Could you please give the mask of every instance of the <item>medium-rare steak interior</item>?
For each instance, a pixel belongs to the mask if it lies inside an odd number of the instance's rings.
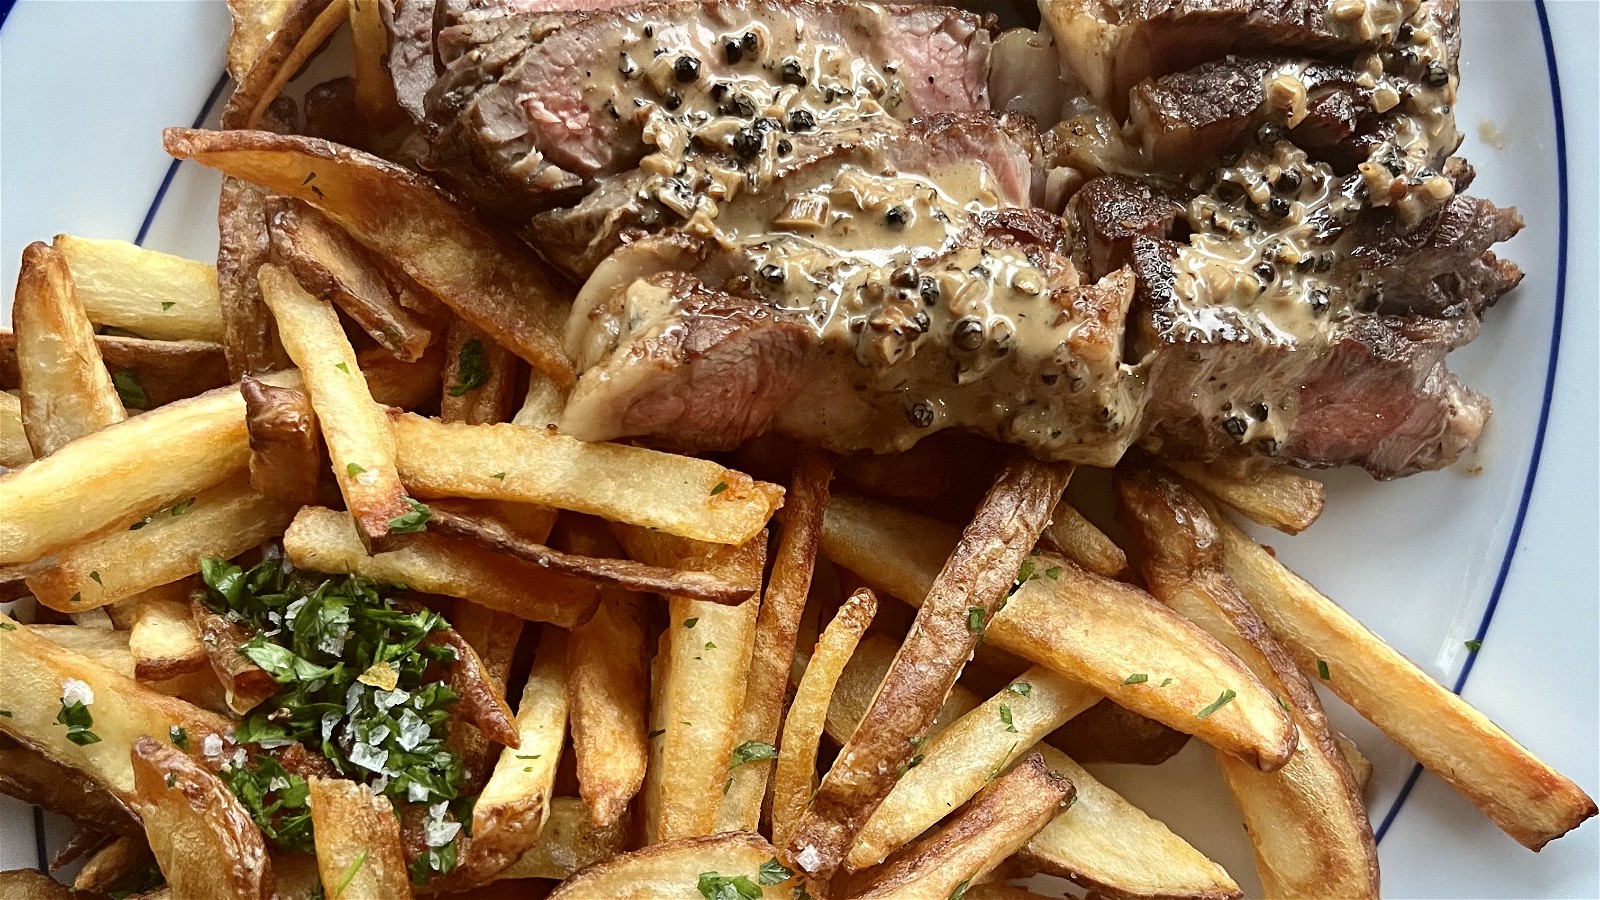
[[[1110,466],[1134,443],[1173,458],[1321,466],[1358,465],[1383,478],[1447,466],[1475,443],[1491,407],[1444,366],[1446,353],[1476,337],[1484,313],[1522,274],[1490,249],[1521,229],[1516,212],[1464,194],[1472,178],[1453,119],[1459,41],[1457,0],[1040,0],[1042,31],[997,34],[993,19],[941,6],[795,0],[691,0],[635,4],[522,0],[393,0],[391,66],[399,93],[429,141],[425,166],[517,231],[578,285],[566,342],[581,374],[560,426],[581,439],[635,438],[688,451],[731,449],[769,430],[839,451],[898,452],[943,429],[972,430],[1047,458]],[[1016,66],[1051,66],[1031,82]]]

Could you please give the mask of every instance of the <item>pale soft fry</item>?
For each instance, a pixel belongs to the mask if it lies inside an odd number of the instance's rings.
[[[1034,577],[1016,591],[984,632],[985,641],[1096,688],[1121,705],[1197,737],[1218,748],[1257,761],[1266,771],[1284,764],[1296,740],[1292,722],[1269,690],[1237,659],[1211,637],[1137,588],[1087,573],[1063,557],[1043,551],[1032,557]],[[915,604],[926,593],[956,537],[953,527],[916,515],[848,497],[834,497],[825,522],[823,549],[834,562],[858,574],[877,590]],[[1227,692],[1235,697],[1203,719],[1197,715]],[[1135,674],[1146,674],[1146,680],[1124,683]]]
[[[915,754],[914,742],[923,738],[976,644],[1012,588],[1071,475],[1072,466],[1018,460],[1003,467],[957,543],[925,590],[915,596],[926,598],[866,717],[867,726],[858,729],[842,748],[785,849],[806,872],[826,879],[844,861],[867,819],[892,789],[899,772]]]
[[[1364,793],[1370,782],[1373,772],[1373,764],[1361,751],[1354,741],[1341,733],[1334,732],[1333,737],[1350,770],[1359,792]]]
[[[456,600],[449,620],[456,633],[474,649],[488,679],[500,696],[504,697],[515,652],[524,627],[524,620],[508,613],[492,610],[466,600]],[[466,775],[465,792],[475,793],[481,790],[497,757],[487,737],[476,726],[460,717],[453,717],[449,723],[449,743],[452,750],[462,757]]]
[[[572,629],[568,652],[567,690],[570,707],[570,723],[579,789],[591,820],[602,829],[624,820],[628,805],[643,785],[649,751],[648,735],[649,658],[648,617],[644,599],[625,590],[602,588],[600,605],[591,621]],[[563,525],[567,545],[574,551],[591,555],[612,555],[621,549],[598,520],[569,517]]]
[[[407,900],[412,896],[410,880],[401,844],[399,822],[387,798],[374,794],[365,786],[350,780],[312,776],[309,780],[309,806],[312,818],[316,860],[324,895],[331,900]]]
[[[1121,548],[1069,503],[1063,501],[1057,505],[1050,524],[1043,533],[1068,558],[1090,572],[1110,578],[1121,577],[1128,569],[1128,560]]]
[[[190,609],[190,593],[193,585],[180,581],[147,590],[136,596],[134,619],[129,634],[129,648],[134,657],[137,678],[142,681],[157,681],[200,670],[208,665],[208,657]]]
[[[619,855],[585,869],[559,886],[546,900],[704,900],[708,892],[701,889],[701,877],[708,874],[728,878],[743,877],[759,887],[761,866],[775,858],[775,849],[759,835],[748,833],[726,833],[678,840]],[[798,885],[791,876],[777,885],[764,888],[762,896],[790,897]],[[819,891],[813,885],[808,893],[818,897]]]
[[[1197,463],[1163,462],[1164,464],[1256,523],[1290,534],[1298,534],[1313,524],[1322,513],[1325,503],[1325,486],[1319,481],[1279,468],[1272,468],[1254,476],[1234,476]]]
[[[294,5],[288,0],[228,0],[227,5],[231,16],[232,24],[227,50],[227,71],[236,83],[240,81],[260,55],[274,32],[278,30]]]
[[[267,200],[267,218],[274,252],[305,289],[317,297],[338,306],[373,339],[398,359],[415,362],[434,339],[433,328],[421,317],[401,304],[399,277],[387,271],[384,264],[325,215],[305,203],[286,197],[272,197]]]
[[[1297,750],[1283,768],[1266,774],[1233,756],[1217,754],[1224,777],[1244,818],[1255,852],[1256,867],[1268,897],[1377,897],[1379,893],[1377,848],[1359,789],[1334,739],[1314,690],[1222,569],[1216,527],[1200,501],[1164,472],[1125,464],[1116,473],[1116,483],[1145,580],[1157,597],[1201,627],[1241,658],[1267,686],[1284,698],[1301,735]]]
[[[515,501],[586,513],[613,521],[655,529],[696,540],[740,545],[758,533],[782,502],[783,489],[708,461],[619,444],[582,442],[544,429],[506,424],[480,425],[447,424],[412,414],[392,414],[391,419],[398,451],[397,463],[406,486],[424,496],[454,496]]]
[[[517,388],[521,366],[515,354],[496,343],[484,332],[467,322],[458,320],[450,326],[446,342],[446,366],[441,411],[442,421],[472,424],[493,424],[510,420],[518,407]]]
[[[215,267],[211,265],[143,248],[125,241],[82,238],[65,234],[56,236],[51,246],[65,257],[78,296],[93,324],[114,326],[150,339],[222,341],[223,328]]]
[[[95,344],[93,329],[75,290],[63,255],[37,241],[24,249],[12,313],[16,344],[23,427],[36,458],[47,456],[68,442],[123,420],[128,416]]]
[[[783,706],[801,617],[805,607],[816,560],[832,469],[828,455],[818,450],[806,450],[797,459],[787,494],[789,503],[783,514],[783,522],[769,584],[758,611],[754,646],[735,746],[752,741],[775,746],[783,714]],[[718,831],[757,831],[773,763],[767,760],[756,760],[735,768],[719,814]]]
[[[282,532],[295,513],[295,504],[261,496],[241,474],[221,485],[182,499],[152,514],[141,527],[115,530],[55,552],[54,563],[29,575],[28,585],[41,603],[64,612],[82,612],[131,597],[198,572],[201,557],[231,558]]]
[[[235,90],[222,114],[223,128],[254,128],[259,126],[269,107],[287,83],[322,47],[347,18],[347,0],[293,0],[293,6],[270,33],[237,84]]]
[[[599,598],[592,584],[556,576],[456,539],[434,534],[419,534],[401,550],[373,555],[366,553],[347,514],[324,508],[303,507],[283,535],[285,554],[297,567],[334,574],[352,573],[384,583],[405,584],[416,590],[459,598],[534,621],[547,621],[567,628],[589,619]]]
[[[262,832],[226,784],[172,745],[142,735],[132,745],[132,765],[137,801],[151,849],[175,898],[207,898],[211,900],[273,900],[276,896],[275,883]]]
[[[566,733],[568,706],[566,690],[567,637],[564,631],[546,626],[519,704],[516,721],[519,746],[504,748],[490,778],[473,807],[472,835],[464,864],[473,880],[486,880],[515,862],[535,844],[550,810],[550,801]]]
[[[1217,517],[1225,569],[1309,679],[1315,677],[1433,772],[1462,794],[1519,843],[1535,851],[1597,814],[1595,802],[1578,786],[1543,762],[1458,696],[1438,683],[1226,520]],[[1323,666],[1330,674],[1320,679]]]
[[[919,741],[917,751],[918,764],[907,769],[862,829],[847,859],[847,868],[857,871],[874,865],[948,815],[1027,754],[1047,734],[1103,697],[1093,690],[1036,665],[1022,674],[1011,684],[935,736]]]
[[[384,256],[459,315],[563,386],[571,386],[576,376],[560,342],[571,298],[570,290],[528,250],[456,205],[433,184],[393,163],[321,140],[256,132],[213,132],[169,128],[163,137],[167,151],[305,201],[331,216],[362,244]]]
[[[266,208],[266,192],[252,184],[224,176],[220,193],[217,219],[219,236],[216,274],[222,321],[222,342],[230,376],[234,379],[279,368],[285,355],[277,340],[273,317],[262,296],[258,278],[259,269],[272,258]]]
[[[874,874],[856,896],[857,900],[883,900],[900,897],[950,897],[964,885],[985,876],[1043,828],[1074,798],[1074,786],[1061,774],[1052,772],[1036,753],[988,785],[941,829],[909,847],[906,852]]]
[[[265,496],[300,504],[316,502],[322,474],[326,469],[327,461],[311,400],[304,390],[273,385],[251,376],[245,376],[239,384],[246,408],[246,421],[250,444],[249,479],[253,489]]]
[[[289,354],[298,365],[318,421],[340,491],[365,547],[376,552],[394,549],[404,541],[393,530],[397,521],[412,511],[395,465],[395,442],[387,426],[385,412],[374,401],[355,354],[333,308],[309,295],[285,269],[264,265],[259,274],[263,295],[277,320],[280,338]]]
[[[401,124],[404,120],[403,112],[398,104],[394,83],[385,64],[389,51],[389,36],[381,18],[379,0],[349,0],[349,19],[352,37],[355,100],[363,118],[369,126],[380,131]]]
[[[774,841],[779,847],[787,845],[815,786],[816,758],[832,697],[839,679],[876,612],[877,602],[870,590],[862,589],[853,594],[824,629],[807,663],[784,721],[773,778],[771,824]]]
[[[530,374],[527,390],[520,408],[512,418],[513,424],[553,430],[558,422],[565,403],[565,392],[552,380],[535,371]]]
[[[586,801],[573,797],[556,797],[550,801],[550,814],[539,834],[538,842],[512,865],[498,874],[500,879],[542,878],[560,881],[587,867],[621,853],[626,845],[628,820],[624,816],[608,825],[596,824],[589,816]]]
[[[21,401],[17,395],[0,391],[0,468],[13,469],[25,466],[33,461],[34,456],[23,426],[21,416]]]
[[[73,890],[94,893],[107,893],[125,878],[154,861],[148,845],[142,836],[142,829],[139,837],[124,836],[116,838],[89,858],[73,879]]]
[[[718,813],[730,771],[753,644],[759,601],[754,597],[735,607],[669,596],[667,629],[661,639],[652,680],[652,755],[645,779],[645,843],[655,843],[715,833]],[[615,528],[630,556],[650,564],[704,567],[740,566],[756,573],[762,571],[767,541],[763,531],[742,547],[698,543],[641,528]]]

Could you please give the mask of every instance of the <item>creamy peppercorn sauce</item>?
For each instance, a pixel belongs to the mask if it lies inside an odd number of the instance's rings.
[[[581,291],[569,326],[568,348],[583,370],[598,366],[631,333],[672,330],[673,304],[652,287],[633,305],[608,301],[640,279],[663,270],[695,271],[710,286],[758,299],[808,325],[815,339],[798,394],[772,420],[774,429],[842,451],[900,452],[943,427],[965,428],[1025,447],[1043,457],[1110,466],[1141,436],[1155,345],[1252,339],[1293,351],[1304,364],[1274,369],[1272,395],[1248,373],[1234,373],[1237,390],[1219,392],[1212,415],[1235,444],[1271,450],[1287,439],[1297,412],[1293,389],[1338,326],[1361,306],[1362,287],[1329,279],[1338,228],[1368,206],[1391,206],[1407,226],[1437,210],[1454,192],[1437,168],[1458,141],[1451,115],[1457,79],[1436,20],[1414,0],[1335,0],[1327,10],[1329,30],[1353,43],[1380,46],[1356,59],[1357,81],[1392,128],[1353,177],[1342,179],[1285,140],[1262,139],[1187,189],[1190,236],[1172,261],[1175,307],[1123,335],[1136,284],[1128,269],[1086,285],[1068,260],[1066,231],[1055,240],[1011,241],[975,236],[994,215],[1029,202],[1001,186],[981,160],[955,160],[911,172],[869,159],[835,167],[784,169],[796,133],[903,127],[893,114],[906,89],[892,60],[878,65],[809,43],[803,33],[754,21],[714,34],[668,24],[617,33],[615,46],[597,50],[620,64],[596,84],[643,77],[655,99],[632,99],[648,152],[639,197],[668,207],[680,222],[676,235],[635,240],[602,263]],[[1303,66],[1286,65],[1267,72],[1263,94],[1290,128],[1307,114]],[[626,424],[570,407],[562,427],[591,440],[625,436]],[[701,58],[715,52],[729,65],[715,78],[705,78]],[[1115,154],[1137,160],[1136,135]]]

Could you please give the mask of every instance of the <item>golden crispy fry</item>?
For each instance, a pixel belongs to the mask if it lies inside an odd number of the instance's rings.
[[[154,588],[137,595],[133,624],[129,633],[129,648],[134,657],[137,678],[142,681],[160,681],[199,670],[208,665],[208,657],[190,609],[190,584],[180,581]]]
[[[471,643],[453,628],[447,628],[425,639],[424,645],[446,645],[455,652],[456,661],[451,667],[449,683],[457,698],[456,715],[470,723],[491,740],[502,745],[516,746],[517,734],[512,712],[505,698],[503,685],[497,683]]]
[[[91,322],[123,329],[149,339],[222,341],[222,320],[215,268],[211,265],[143,248],[125,241],[92,239],[63,234],[55,237],[51,247],[65,256],[74,286]]]
[[[1151,819],[1055,748],[1042,744],[1036,749],[1051,770],[1064,773],[1077,789],[1077,799],[1072,809],[1059,815],[1025,846],[1020,855],[1030,870],[1048,872],[1115,896],[1154,897],[1230,898],[1239,896],[1239,889],[1226,872],[1166,828],[1161,822]],[[840,743],[855,731],[895,655],[896,643],[879,635],[864,640],[841,675],[826,721],[827,733]],[[980,698],[959,682],[952,690],[929,732],[930,738],[979,706]]]
[[[576,377],[560,343],[572,293],[531,252],[464,211],[435,186],[407,170],[381,159],[316,139],[280,136],[262,132],[209,132],[170,128],[163,137],[167,151],[313,204],[334,219],[362,244],[384,256],[455,312],[563,386],[570,386]]]
[[[412,896],[410,880],[401,845],[399,822],[387,798],[375,795],[365,786],[350,780],[312,776],[309,780],[309,802],[315,842],[315,855],[325,896],[339,900],[407,900]]]
[[[274,319],[262,296],[258,278],[258,270],[272,258],[266,208],[266,192],[252,184],[225,176],[220,192],[218,212],[219,240],[216,273],[222,321],[222,342],[231,379],[281,368],[286,356],[277,340]]]
[[[579,789],[591,820],[601,829],[609,828],[624,820],[628,805],[643,785],[649,749],[647,734],[649,683],[648,615],[643,598],[629,592],[611,588],[601,590],[601,603],[592,620],[572,630],[568,652],[567,691],[570,707],[570,723]],[[567,546],[576,551],[595,556],[619,554],[620,549],[602,523],[588,518],[568,517],[563,524]]]
[[[821,451],[807,450],[797,458],[787,495],[790,501],[784,517],[769,585],[761,603],[756,624],[755,641],[736,745],[752,742],[776,745],[801,615],[805,607],[815,563],[832,472],[829,457]],[[772,765],[766,760],[754,760],[735,769],[719,814],[718,831],[757,831]]]
[[[547,621],[567,628],[589,619],[599,598],[591,584],[557,576],[456,539],[434,534],[419,534],[401,550],[373,555],[366,553],[347,514],[323,508],[305,507],[298,513],[284,534],[284,550],[297,567],[334,574],[354,573],[384,583],[405,584],[416,590],[459,598],[534,621]]]
[[[0,468],[15,469],[24,466],[33,461],[34,457],[31,446],[28,442],[21,418],[21,401],[16,394],[0,392]]]
[[[515,651],[524,626],[523,620],[508,613],[495,611],[464,600],[456,600],[449,620],[455,633],[472,647],[482,667],[484,677],[496,696],[504,698]],[[449,743],[452,750],[461,756],[467,774],[464,792],[475,793],[481,790],[497,757],[492,751],[490,741],[478,727],[460,717],[453,717],[449,724]]]
[[[1283,764],[1293,750],[1296,736],[1287,712],[1238,659],[1201,630],[1135,587],[1092,575],[1051,552],[1032,556],[1032,578],[1020,587],[984,632],[985,641],[1096,688],[1122,705],[1271,769]],[[878,591],[913,602],[926,594],[948,549],[956,544],[954,528],[929,519],[852,498],[836,497],[829,508],[822,547],[834,562],[857,573]],[[1199,714],[1225,696],[1232,698],[1206,716]]]
[[[1103,698],[1093,690],[1036,665],[1005,688],[935,736],[919,741],[913,759],[919,763],[908,768],[862,829],[845,863],[851,871],[872,867],[960,806],[1029,752],[1045,735]]]
[[[517,745],[503,748],[494,770],[473,808],[472,836],[464,864],[473,880],[487,880],[515,862],[536,843],[549,812],[556,773],[566,736],[568,704],[565,686],[567,665],[567,635],[559,629],[546,627],[543,632],[528,680],[522,691],[516,722]]]
[[[284,86],[323,46],[347,17],[347,0],[293,0],[292,7],[266,36],[265,42],[254,55],[254,59],[239,78],[234,92],[222,114],[223,128],[254,128],[259,126],[270,104],[276,99]],[[240,19],[235,17],[236,29]]]
[[[134,813],[123,801],[99,785],[84,782],[75,771],[24,745],[16,744],[8,738],[0,741],[0,792],[21,801],[67,817],[85,829],[107,834],[143,837],[143,829]]]
[[[482,331],[469,323],[458,320],[449,329],[446,350],[447,361],[441,405],[442,421],[472,424],[493,424],[510,420],[518,407],[517,389],[521,366],[515,354],[497,344]]]
[[[775,858],[775,849],[759,835],[748,833],[726,833],[717,835],[675,840],[619,855],[585,869],[559,886],[546,900],[703,900],[708,891],[701,888],[702,878],[729,879],[741,877],[759,887],[761,866]],[[798,883],[791,876],[774,887],[767,887],[762,895],[789,896]],[[809,894],[819,896],[816,887],[810,886]]]
[[[774,842],[780,846],[787,846],[814,789],[817,752],[832,698],[840,677],[876,612],[877,602],[870,590],[860,589],[849,598],[823,631],[807,663],[784,721],[777,762],[774,769],[771,819]]]
[[[276,897],[275,883],[262,832],[226,784],[172,745],[142,735],[132,745],[132,765],[137,801],[151,849],[176,898],[203,897],[219,900],[271,900]]]
[[[128,415],[95,344],[92,327],[78,298],[64,256],[37,241],[24,250],[12,314],[15,332],[23,427],[36,458],[47,456],[69,441],[124,420]]]
[[[751,657],[759,602],[754,596],[735,607],[669,596],[667,631],[662,635],[652,675],[652,755],[644,783],[644,842],[655,843],[714,833],[723,792],[735,760],[739,719]],[[619,538],[632,557],[654,565],[681,565],[695,568],[738,566],[758,575],[763,568],[767,539],[764,531],[740,547],[698,543],[634,527],[616,527]]]
[[[246,421],[250,444],[249,479],[253,489],[267,497],[302,504],[314,503],[318,499],[321,476],[326,469],[327,460],[310,397],[301,389],[273,385],[247,375],[239,384],[246,408]]]
[[[389,37],[380,15],[380,3],[375,0],[349,0],[349,20],[352,34],[355,99],[362,117],[369,126],[380,131],[402,124],[405,118],[397,100],[394,84],[388,72],[386,61],[389,51]]]
[[[236,83],[242,80],[268,43],[273,33],[279,29],[294,6],[285,0],[227,0],[232,26],[227,51],[227,72]]]
[[[1063,501],[1057,505],[1045,534],[1061,553],[1086,570],[1105,577],[1116,578],[1126,573],[1128,566],[1126,555],[1109,537],[1067,502]]]
[[[141,825],[137,836],[118,837],[90,857],[74,878],[73,889],[80,892],[105,893],[114,888],[126,878],[154,861]]]
[[[706,601],[736,605],[748,599],[760,586],[758,573],[721,571],[707,572],[651,566],[633,561],[567,554],[522,538],[490,517],[459,514],[441,504],[434,508],[429,527],[432,532],[460,538],[500,554],[520,560],[548,571],[590,581],[602,587],[614,587],[636,592],[670,594]],[[735,580],[753,577],[750,581]]]
[[[830,877],[850,851],[863,825],[892,789],[902,767],[908,765],[915,752],[915,742],[923,738],[979,638],[1012,587],[1071,474],[1071,466],[1024,462],[1009,463],[999,474],[958,543],[927,591],[918,615],[865,720],[871,725],[857,730],[845,744],[785,849],[807,873]]]
[[[137,528],[110,531],[87,541],[55,551],[54,564],[30,574],[27,584],[41,603],[63,612],[80,612],[123,600],[198,572],[201,557],[231,558],[280,533],[294,515],[295,505],[261,496],[240,475],[217,487],[178,500],[153,514]]]
[[[332,307],[310,296],[285,269],[263,265],[259,275],[264,298],[274,313],[285,348],[301,370],[340,489],[364,546],[375,552],[394,549],[404,542],[395,528],[412,515],[412,508],[394,464],[395,442],[388,429],[384,410],[375,403],[351,346]]]
[[[442,423],[412,414],[391,414],[401,475],[407,486],[424,496],[454,496],[515,501],[581,512],[701,541],[739,545],[756,535],[781,503],[784,490],[708,461],[619,444],[582,442],[544,429],[505,424],[474,426]]]
[[[586,802],[575,797],[556,797],[551,800],[549,816],[539,834],[538,843],[498,876],[502,879],[544,878],[560,881],[589,866],[621,853],[626,845],[628,821],[625,816],[608,825],[599,825],[589,818]]]
[[[855,896],[860,900],[901,897],[948,897],[990,872],[1037,833],[1074,799],[1074,787],[1065,777],[1050,770],[1038,754],[1027,757],[1011,771],[995,779],[941,829],[911,846],[905,853],[876,873]]]
[[[1225,569],[1307,676],[1318,679],[1433,772],[1455,788],[1519,843],[1536,850],[1597,814],[1595,803],[1580,787],[1548,766],[1455,694],[1435,681],[1308,583],[1296,575],[1227,520],[1217,516]],[[1319,678],[1324,667],[1329,677]]]
[[[0,872],[0,895],[12,900],[83,900],[68,887],[45,873],[32,869],[20,869]]]
[[[1186,745],[1190,735],[1126,709],[1107,699],[1076,716],[1045,740],[1079,762],[1145,765],[1157,765],[1169,759]]]
[[[1263,773],[1233,756],[1218,754],[1223,774],[1240,810],[1255,849],[1256,867],[1269,897],[1378,897],[1378,851],[1357,785],[1334,739],[1314,690],[1222,569],[1216,528],[1202,504],[1172,477],[1154,469],[1125,465],[1117,470],[1116,483],[1145,580],[1157,597],[1200,626],[1240,657],[1265,684],[1285,699],[1302,737],[1295,753],[1277,773]]]
[[[236,714],[243,715],[276,693],[279,686],[272,675],[239,652],[255,635],[240,624],[207,608],[197,598],[191,601],[191,612],[215,675],[223,687],[227,707]]]
[[[272,248],[281,262],[307,291],[323,301],[334,303],[379,344],[400,360],[411,361],[418,359],[434,339],[433,329],[424,319],[401,304],[401,276],[386,271],[387,266],[330,219],[310,206],[288,197],[270,197],[266,205]]]
[[[1325,487],[1321,482],[1280,468],[1270,469],[1254,477],[1236,477],[1217,472],[1201,464],[1174,462],[1164,464],[1256,523],[1290,534],[1298,534],[1315,522],[1322,512],[1325,502]]]

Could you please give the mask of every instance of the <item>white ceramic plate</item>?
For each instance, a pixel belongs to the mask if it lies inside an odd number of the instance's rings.
[[[1482,338],[1453,357],[1452,367],[1494,400],[1496,412],[1477,456],[1452,470],[1381,484],[1352,471],[1331,474],[1328,513],[1301,538],[1272,538],[1283,557],[1442,682],[1463,691],[1468,699],[1592,794],[1600,793],[1597,752],[1600,663],[1597,575],[1596,272],[1596,4],[1585,2],[1464,1],[1464,89],[1457,115],[1468,138],[1463,151],[1481,173],[1473,192],[1522,209],[1528,228],[1503,250],[1529,273],[1523,285],[1491,312]],[[168,0],[89,0],[0,2],[0,284],[13,285],[22,247],[60,232],[122,238],[200,259],[214,256],[217,176],[195,166],[173,167],[159,147],[161,127],[215,121],[228,21],[223,3]],[[1600,897],[1600,826],[1593,822],[1536,856],[1518,846],[1336,700],[1329,712],[1377,766],[1369,804],[1380,839],[1385,892],[1392,897]],[[1193,745],[1162,768],[1101,767],[1100,775],[1228,868],[1250,892],[1257,892],[1246,836],[1206,752]],[[68,834],[64,825],[0,797],[0,869],[35,865]],[[1465,648],[1469,638],[1484,642],[1476,656]]]

